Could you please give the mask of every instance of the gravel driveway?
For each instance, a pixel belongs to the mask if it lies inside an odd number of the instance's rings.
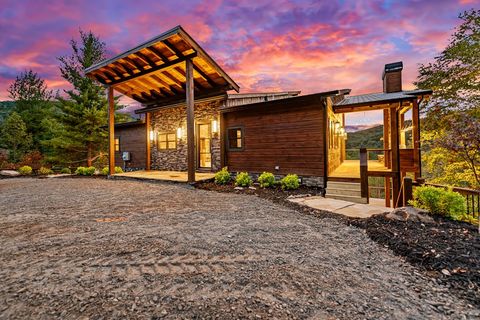
[[[138,318],[142,319],[171,318],[259,318],[362,319],[476,318],[480,311],[448,293],[448,289],[422,276],[410,265],[370,240],[362,230],[347,226],[333,219],[321,219],[303,214],[252,196],[218,193],[191,189],[187,186],[98,179],[0,179],[0,318],[81,318],[99,319]]]

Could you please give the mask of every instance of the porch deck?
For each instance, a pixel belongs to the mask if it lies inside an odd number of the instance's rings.
[[[149,171],[143,170],[139,171],[135,171],[122,173],[113,175],[116,177],[120,177],[136,179],[145,180],[157,180],[161,181],[182,182],[188,182],[188,173],[183,171],[165,171],[151,170]],[[214,177],[214,173],[206,172],[196,172],[196,181],[200,181],[210,179]]]
[[[340,178],[360,178],[360,160],[344,160],[342,164],[338,167],[330,174],[329,173],[329,177]],[[392,170],[385,167],[383,163],[377,160],[368,160],[368,171],[383,171],[387,172]]]

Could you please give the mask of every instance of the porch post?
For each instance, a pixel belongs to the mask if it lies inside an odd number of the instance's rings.
[[[390,151],[386,151],[390,149],[390,145],[389,128],[390,127],[389,120],[389,109],[383,109],[384,116],[383,123],[384,124],[383,133],[383,138],[384,158],[384,167],[391,168],[391,163],[390,159],[391,155]],[[390,207],[390,199],[391,195],[390,190],[390,177],[385,177],[384,180],[385,203],[385,207]]]
[[[187,124],[187,144],[188,166],[188,182],[191,183],[195,182],[195,142],[194,133],[195,129],[194,122],[194,93],[193,70],[193,65],[191,59],[186,59],[186,102]]]
[[[398,126],[399,122],[398,111],[397,109],[398,103],[391,105],[390,110],[390,123],[391,145],[391,152],[392,156],[391,161],[391,165],[393,174],[392,185],[392,193],[393,207],[397,207],[397,199],[398,201],[398,205],[402,205],[402,199],[399,199],[400,189],[400,177],[399,138]]]
[[[419,166],[418,167],[418,171],[414,173],[415,180],[421,177],[421,161],[420,138],[420,125],[419,108],[419,104],[416,98],[412,103],[412,121],[413,139],[414,157],[415,165]]]
[[[109,154],[109,174],[112,175],[115,173],[115,149],[114,126],[114,115],[115,111],[114,104],[114,100],[113,87],[109,85],[107,89],[108,111],[108,132],[109,142],[108,146]]]
[[[151,115],[149,112],[145,113],[145,118],[146,138],[146,160],[145,167],[146,171],[152,170],[151,169],[151,145],[152,137],[150,136],[151,126]]]

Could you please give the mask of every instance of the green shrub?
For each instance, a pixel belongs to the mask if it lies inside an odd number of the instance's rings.
[[[75,171],[75,174],[80,175],[85,175],[85,172],[86,168],[82,166],[78,167],[77,168]]]
[[[123,173],[124,172],[122,168],[118,166],[115,166],[114,172],[117,174],[119,173]]]
[[[50,168],[42,167],[41,167],[38,172],[41,175],[48,175],[53,174],[53,172]]]
[[[297,175],[295,174],[287,174],[282,180],[281,178],[281,183],[282,189],[287,190],[299,189],[299,180]]]
[[[97,169],[93,166],[92,166],[85,168],[85,175],[90,176],[94,175],[96,170]]]
[[[421,187],[416,187],[413,193],[413,200],[409,203],[415,207],[427,210],[431,213],[449,217],[459,221],[466,211],[466,202],[464,197],[458,193],[451,190],[452,189],[447,189],[430,186],[419,186]]]
[[[252,185],[253,181],[247,172],[240,172],[242,173],[238,173],[235,180],[235,185],[237,186],[244,187],[248,187]]]
[[[259,182],[261,187],[265,188],[272,187],[275,185],[275,177],[272,173],[268,172],[263,172],[258,178],[258,182]]]
[[[31,167],[27,165],[23,166],[18,169],[18,172],[22,175],[30,175],[32,172],[32,167]]]
[[[104,167],[101,171],[101,175],[108,175],[109,173],[109,167]]]
[[[223,168],[215,174],[215,183],[221,185],[227,184],[231,179],[231,177],[227,167],[225,167]]]
[[[64,168],[62,168],[60,172],[60,173],[65,174],[71,174],[71,169],[66,167]]]

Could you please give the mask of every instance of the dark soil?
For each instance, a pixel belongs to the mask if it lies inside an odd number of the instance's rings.
[[[196,188],[221,192],[229,192],[254,195],[308,214],[314,215],[320,218],[334,218],[348,224],[365,230],[369,237],[376,242],[392,250],[396,255],[404,257],[408,262],[417,267],[430,277],[449,288],[453,293],[475,305],[480,307],[480,235],[476,226],[467,223],[455,221],[436,216],[433,223],[424,223],[413,221],[401,221],[388,219],[383,215],[376,215],[367,219],[356,219],[333,213],[309,208],[287,200],[288,196],[303,195],[321,195],[322,189],[302,186],[296,190],[285,191],[280,188],[263,189],[256,186],[255,190],[248,189],[240,190],[235,190],[232,184],[220,186],[210,181],[197,184]]]
[[[480,237],[477,227],[467,223],[449,220],[442,217],[435,217],[434,223],[424,223],[413,221],[400,221],[388,219],[382,215],[377,215],[367,219],[352,221],[352,225],[365,229],[371,239],[389,248],[396,254],[404,257],[407,261],[425,271],[429,276],[433,277],[451,289],[454,293],[480,307]]]

